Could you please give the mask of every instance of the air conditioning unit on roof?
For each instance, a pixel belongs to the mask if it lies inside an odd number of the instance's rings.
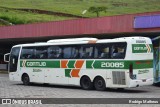
[[[67,42],[73,42],[86,41],[97,41],[99,39],[95,38],[71,38],[67,39],[60,39],[50,40],[46,42],[49,43],[54,43]]]

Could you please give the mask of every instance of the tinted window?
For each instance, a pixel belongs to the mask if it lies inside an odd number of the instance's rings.
[[[62,49],[58,46],[50,46],[48,49],[48,58],[50,59],[54,58],[52,59],[56,58],[54,59],[58,58],[62,58]]]
[[[82,58],[87,59],[93,58],[94,52],[94,46],[92,45],[84,45],[80,48],[79,53],[80,51],[80,58],[84,59]]]
[[[35,48],[33,47],[23,47],[21,54],[21,59],[34,59],[35,57]]]
[[[76,45],[54,46],[50,46],[32,47],[23,47],[21,54],[21,58],[24,59],[89,59],[93,58],[98,59],[124,59],[126,51],[127,43],[121,42],[123,43],[111,43],[93,44],[84,44]]]
[[[126,48],[127,44],[123,42],[121,43],[110,43],[100,44],[96,44],[96,46],[94,52],[94,58],[101,59],[124,59],[125,58]]]
[[[36,58],[37,59],[47,59],[48,57],[47,51],[47,47],[36,47],[36,56],[35,54]]]
[[[94,58],[105,59],[109,59],[110,57],[110,45],[108,44],[98,44],[95,49],[95,54]]]
[[[125,57],[126,49],[126,45],[127,47],[126,43],[115,43],[117,44],[112,44],[111,51],[111,58],[114,59],[124,59]]]
[[[63,58],[67,59],[65,58],[71,58],[72,52],[72,48],[71,47],[67,47],[63,49],[64,53]]]
[[[79,50],[77,46],[67,46],[63,48],[63,58],[66,59],[70,59],[79,58]]]

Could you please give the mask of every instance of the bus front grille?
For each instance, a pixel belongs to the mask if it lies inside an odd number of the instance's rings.
[[[112,71],[113,84],[120,85],[126,85],[125,74],[125,72],[123,71]]]

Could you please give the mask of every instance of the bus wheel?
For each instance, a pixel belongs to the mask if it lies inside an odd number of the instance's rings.
[[[81,78],[80,83],[81,87],[85,90],[89,90],[93,89],[93,84],[90,79],[89,77],[85,76]]]
[[[96,90],[100,91],[104,91],[106,89],[106,85],[104,79],[101,77],[96,77],[94,81],[94,86]]]
[[[29,85],[30,84],[30,80],[28,75],[26,74],[22,76],[22,81],[24,85]]]

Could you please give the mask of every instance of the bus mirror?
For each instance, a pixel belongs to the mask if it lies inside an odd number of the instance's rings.
[[[4,62],[9,62],[9,59],[10,53],[8,53],[4,55]]]

